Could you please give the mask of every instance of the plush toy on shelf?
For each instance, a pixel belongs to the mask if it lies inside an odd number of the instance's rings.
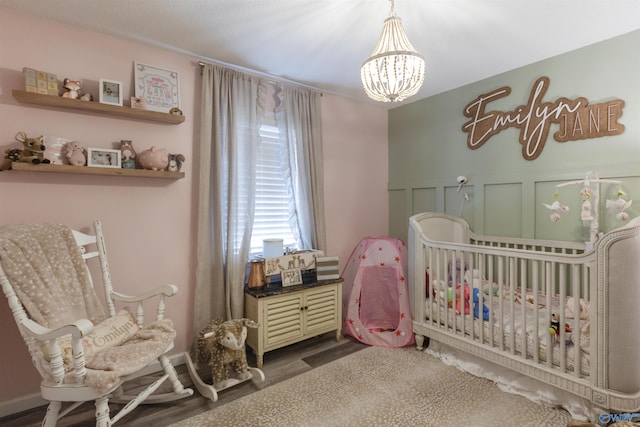
[[[80,91],[82,86],[80,81],[76,80],[72,80],[66,77],[63,81],[63,86],[66,91],[61,94],[61,97],[65,98],[74,99],[79,99],[85,101],[91,101],[94,99],[90,93],[86,93],[81,96]]]
[[[86,163],[86,157],[84,153],[85,150],[84,147],[75,141],[71,141],[65,145],[65,154],[68,160],[70,165],[79,166],[84,166]]]
[[[0,171],[6,170],[10,170],[12,162],[18,162],[22,150],[18,149],[7,149],[5,152],[4,158],[0,166]]]
[[[134,148],[131,140],[120,140],[120,148],[122,159],[122,168],[131,169],[135,169],[136,165],[135,161],[137,154]]]
[[[177,154],[171,153],[167,156],[169,156],[169,161],[167,169],[168,171],[172,171],[179,172],[185,159],[185,156],[181,154]]]
[[[50,163],[49,159],[44,158],[44,152],[46,148],[44,144],[44,139],[42,135],[36,138],[28,137],[25,132],[20,131],[16,134],[15,139],[23,143],[23,149],[18,154],[18,161],[35,164],[45,163],[46,164]]]

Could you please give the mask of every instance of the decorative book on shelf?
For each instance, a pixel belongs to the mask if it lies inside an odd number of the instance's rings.
[[[340,279],[339,266],[339,256],[323,256],[316,258],[316,273],[318,281]]]

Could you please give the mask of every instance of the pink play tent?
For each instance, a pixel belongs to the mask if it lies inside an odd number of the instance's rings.
[[[343,332],[366,344],[383,347],[403,347],[414,343],[407,278],[407,248],[402,240],[389,237],[364,237],[354,249],[342,273],[343,281],[343,315],[344,319]]]

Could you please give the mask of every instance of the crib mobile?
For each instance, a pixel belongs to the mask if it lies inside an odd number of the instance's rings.
[[[616,211],[616,220],[625,221],[629,219],[629,215],[625,211],[632,205],[632,200],[627,201],[623,198],[626,194],[621,188],[622,181],[611,179],[600,179],[596,173],[590,171],[586,175],[584,179],[565,182],[557,185],[553,203],[549,204],[543,203],[544,206],[552,211],[550,218],[551,222],[556,222],[560,220],[560,213],[565,213],[569,211],[569,206],[562,204],[559,200],[560,196],[558,190],[564,187],[578,185],[583,185],[579,193],[582,197],[581,216],[581,220],[585,222],[590,222],[590,239],[589,243],[592,245],[597,241],[599,234],[598,210],[599,202],[599,184],[609,184],[618,185],[617,199],[614,200],[606,199],[606,208]]]

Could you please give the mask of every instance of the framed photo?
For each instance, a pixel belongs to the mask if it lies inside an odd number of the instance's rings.
[[[115,168],[121,168],[121,151],[119,150],[108,149],[98,148],[87,148],[87,166],[92,167]]]
[[[153,66],[134,62],[135,97],[143,98],[146,102],[146,109],[154,111],[169,113],[174,108],[180,109],[179,92],[178,73],[175,71],[168,70]]]
[[[282,285],[283,287],[297,285],[302,283],[302,275],[300,269],[293,269],[289,270],[281,270]]]
[[[121,82],[117,81],[110,80],[104,79],[99,79],[99,103],[121,106],[123,105],[123,87]]]

